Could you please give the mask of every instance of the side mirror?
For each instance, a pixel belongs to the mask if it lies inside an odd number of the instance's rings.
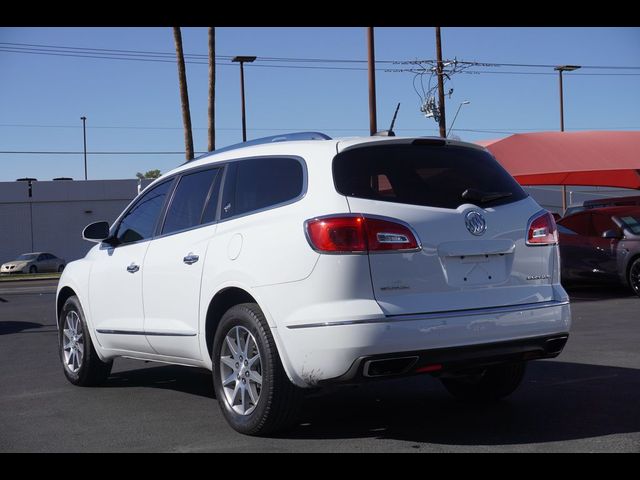
[[[95,222],[85,227],[82,233],[82,237],[86,240],[92,242],[99,243],[105,240],[109,237],[109,223],[105,221],[98,221],[100,222]]]
[[[622,235],[617,231],[612,229],[610,230],[603,231],[602,238],[613,239],[618,239],[622,238]]]

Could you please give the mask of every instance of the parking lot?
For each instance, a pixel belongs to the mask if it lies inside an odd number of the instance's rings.
[[[640,300],[621,288],[583,287],[571,289],[573,325],[568,345],[559,358],[531,363],[523,386],[507,400],[491,406],[471,406],[454,401],[435,378],[421,376],[323,392],[309,398],[298,426],[276,438],[252,438],[235,433],[225,422],[215,401],[209,371],[118,359],[108,383],[100,388],[77,388],[65,381],[58,358],[54,306],[56,281],[0,282],[0,452],[53,452],[57,451],[258,452],[315,451],[332,452],[554,451],[569,452],[640,452]]]

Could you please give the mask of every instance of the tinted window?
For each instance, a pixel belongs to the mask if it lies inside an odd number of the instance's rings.
[[[593,214],[592,217],[593,230],[594,230],[596,236],[600,237],[605,231],[609,230],[613,230],[619,232],[619,228],[608,215],[601,215]]]
[[[562,225],[558,224],[557,227],[559,232],[563,234],[570,235],[577,235],[577,233]]]
[[[590,219],[591,213],[583,213],[581,214],[577,214],[565,217],[560,221],[562,225],[574,231],[579,235],[586,236],[593,236],[592,228]]]
[[[425,145],[399,145],[395,144],[358,148],[337,154],[333,162],[333,175],[337,192],[349,196],[390,202],[447,208],[455,208],[464,203],[482,204],[483,208],[520,200],[528,196],[514,179],[508,174],[488,152],[465,147]]]
[[[196,226],[200,224],[204,206],[211,189],[211,187],[218,173],[218,169],[211,169],[182,176],[177,186],[169,207],[167,213],[162,233],[168,233]]]
[[[40,254],[37,259],[37,261],[42,261],[46,260],[46,255],[44,254]]]
[[[640,215],[628,215],[620,217],[620,221],[623,223],[626,228],[636,235],[640,235]]]
[[[233,167],[234,172],[230,172],[228,184],[235,185],[235,191],[232,201],[225,198],[223,209],[223,216],[237,215],[257,210],[285,202],[293,199],[301,194],[303,189],[303,169],[301,164],[298,160],[291,158],[258,158],[237,162]]]
[[[157,186],[143,195],[127,213],[120,222],[116,236],[121,243],[129,243],[149,238],[153,236],[156,224],[167,194],[172,183],[168,181]]]

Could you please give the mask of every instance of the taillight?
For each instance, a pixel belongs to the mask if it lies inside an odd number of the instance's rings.
[[[533,216],[529,221],[527,231],[528,231],[526,244],[536,246],[558,244],[558,237],[557,228],[555,220],[550,212],[544,211]]]
[[[308,239],[312,247],[317,251],[329,253],[362,253],[392,251],[407,251],[416,250],[420,248],[416,237],[409,227],[395,221],[358,214],[341,215],[321,217],[309,220],[305,224]]]

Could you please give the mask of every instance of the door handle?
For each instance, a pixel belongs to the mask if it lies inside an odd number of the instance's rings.
[[[127,268],[127,271],[130,273],[136,273],[140,268],[139,266],[132,262]]]
[[[183,262],[189,265],[196,263],[199,259],[199,256],[192,253],[189,253],[188,255],[183,258]]]

